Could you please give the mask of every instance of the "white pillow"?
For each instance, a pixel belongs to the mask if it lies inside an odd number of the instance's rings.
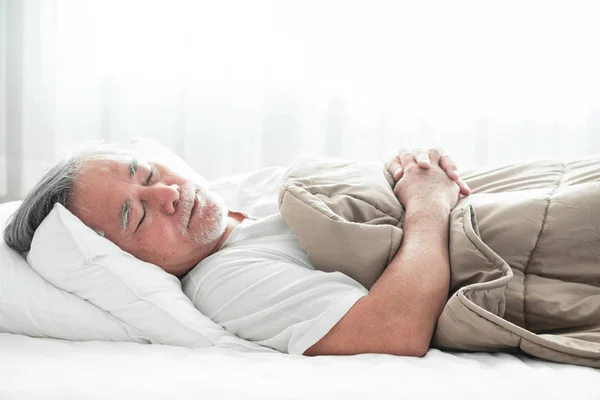
[[[22,255],[7,246],[2,233],[0,239],[0,332],[19,334],[37,337],[48,337],[82,341],[100,340],[115,341],[130,341],[149,343],[149,339],[136,329],[129,326],[90,303],[83,300],[70,293],[58,289],[47,282],[31,269]],[[0,227],[2,232],[11,214],[16,211],[21,202],[0,204]]]
[[[57,204],[36,230],[27,260],[31,268],[50,283],[98,307],[119,320],[144,332],[153,342],[190,347],[206,347],[218,343],[220,336],[228,333],[200,313],[182,291],[180,281],[157,266],[144,262],[121,250],[118,246],[94,232],[60,204]]]

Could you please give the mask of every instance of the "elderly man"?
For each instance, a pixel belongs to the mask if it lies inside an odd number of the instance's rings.
[[[193,268],[205,269],[203,283],[206,288],[206,309],[201,310],[225,326],[236,324],[238,332],[249,332],[242,337],[253,341],[256,326],[267,324],[281,334],[260,343],[275,348],[286,348],[280,343],[291,337],[299,326],[312,332],[299,352],[306,355],[381,353],[422,357],[427,352],[438,318],[447,299],[449,283],[448,218],[461,193],[468,196],[470,190],[458,176],[454,162],[437,149],[402,151],[386,165],[396,180],[395,193],[405,210],[403,246],[369,292],[344,274],[329,274],[314,270],[295,237],[279,216],[253,221],[242,214],[228,210],[222,200],[205,188],[197,186],[165,165],[150,163],[127,151],[106,151],[84,152],[55,166],[26,198],[4,232],[7,245],[24,253],[29,251],[34,232],[56,202],[61,203],[86,224],[137,258],[157,265],[175,276],[182,277]],[[261,287],[264,293],[277,291],[279,296],[261,296],[261,290],[255,292],[255,297],[240,301],[219,295],[219,288],[226,287],[229,293],[242,289],[249,279]],[[323,300],[308,310],[297,308],[311,296],[322,296]],[[280,299],[277,304],[265,304],[265,297]],[[227,264],[227,273],[221,272]]]

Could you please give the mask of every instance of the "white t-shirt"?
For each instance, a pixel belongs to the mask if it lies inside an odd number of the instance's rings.
[[[255,220],[246,219],[234,229],[220,250],[200,262],[182,281],[183,290],[198,310],[228,331],[244,339],[290,354],[302,354],[325,335],[368,290],[351,278],[339,272],[327,273],[314,269],[293,232],[288,228],[280,214],[276,213]]]
[[[222,197],[230,210],[242,213],[249,217],[235,228],[220,250],[203,260],[182,279],[183,290],[201,312],[230,332],[244,339],[290,354],[302,354],[325,335],[367,291],[362,285],[342,273],[327,273],[315,270],[293,232],[288,228],[278,210],[277,197],[286,168],[270,167],[259,171],[234,176],[211,182],[210,189]]]

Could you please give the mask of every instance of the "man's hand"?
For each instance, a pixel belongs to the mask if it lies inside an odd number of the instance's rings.
[[[466,196],[470,194],[471,190],[467,184],[459,177],[456,165],[450,156],[444,154],[441,149],[434,148],[429,150],[419,149],[415,149],[411,151],[405,149],[400,151],[390,162],[386,163],[386,168],[392,175],[396,182],[400,180],[404,174],[408,160],[415,162],[421,169],[430,169],[432,165],[432,160],[438,160],[433,163],[441,167],[450,179],[456,182],[460,189],[460,193]]]
[[[418,207],[423,207],[427,205],[435,205],[440,206],[449,213],[457,203],[459,194],[459,187],[455,181],[450,179],[447,174],[440,166],[439,152],[434,151],[429,154],[429,168],[425,169],[419,166],[411,152],[402,152],[400,155],[400,163],[403,167],[403,172],[402,176],[394,188],[394,192],[401,203],[406,209]]]

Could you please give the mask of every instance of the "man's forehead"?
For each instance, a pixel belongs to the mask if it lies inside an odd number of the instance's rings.
[[[124,183],[131,182],[132,178],[131,171],[133,158],[127,158],[123,157],[113,158],[103,158],[89,159],[83,164],[79,175],[75,179],[75,186],[76,190],[74,193],[74,198],[86,197],[86,201],[90,201],[89,196],[100,197],[103,191],[110,191],[115,190],[115,186],[122,182]],[[114,192],[108,198],[114,198]],[[138,165],[140,161],[136,159]]]
[[[116,154],[107,156],[91,158],[84,163],[84,169],[102,171],[121,171],[127,169],[128,172],[130,168],[133,161],[137,167],[141,161],[138,156],[132,155],[124,155]]]

